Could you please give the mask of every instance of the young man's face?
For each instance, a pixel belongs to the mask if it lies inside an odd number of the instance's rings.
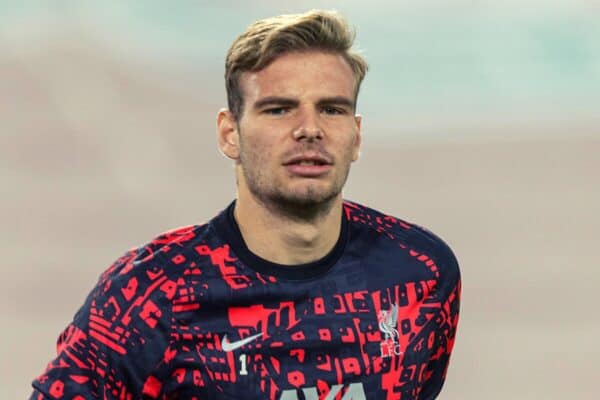
[[[261,71],[241,74],[240,83],[244,100],[243,112],[231,139],[237,140],[237,152],[230,154],[222,147],[226,154],[237,161],[239,191],[247,190],[259,200],[271,204],[281,204],[298,207],[315,206],[326,203],[340,196],[352,162],[358,158],[360,139],[360,117],[354,114],[355,80],[352,70],[342,56],[318,51],[283,54]]]

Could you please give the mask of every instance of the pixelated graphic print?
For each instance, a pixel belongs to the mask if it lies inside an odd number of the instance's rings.
[[[430,233],[416,226],[353,203],[344,203],[344,215],[349,224],[349,240],[325,275],[309,279],[293,280],[261,273],[242,261],[240,248],[233,248],[227,237],[217,233],[214,226],[226,220],[222,213],[208,224],[181,228],[163,234],[144,246],[129,251],[108,268],[57,342],[57,356],[33,383],[35,390],[30,399],[250,399],[292,400],[297,399],[366,399],[411,400],[434,399],[442,388],[456,336],[460,299],[460,278],[456,260],[447,246]]]

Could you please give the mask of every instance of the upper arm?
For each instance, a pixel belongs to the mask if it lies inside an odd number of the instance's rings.
[[[430,337],[431,355],[424,372],[424,382],[419,396],[419,400],[428,400],[436,398],[440,392],[444,383],[455,341],[459,317],[461,289],[461,280],[458,262],[453,252],[448,245],[438,238],[433,236],[436,240],[437,251],[435,252],[440,273],[438,293],[441,306],[433,322],[433,330]]]
[[[175,290],[175,283],[169,280],[165,272],[149,259],[139,262],[141,252],[137,251],[119,259],[104,273],[72,321],[59,337],[57,343],[57,356],[48,365],[46,371],[34,380],[32,399],[48,398],[127,398],[127,395],[139,398],[145,390],[156,391],[147,385],[159,380],[155,375],[160,373],[160,364],[164,351],[168,344],[171,319],[170,302]]]

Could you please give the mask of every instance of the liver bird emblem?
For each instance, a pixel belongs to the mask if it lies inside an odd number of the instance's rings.
[[[389,310],[381,310],[378,317],[379,323],[379,328],[385,335],[385,340],[390,339],[394,341],[399,337],[399,333],[397,329],[396,330],[398,315],[398,306],[394,304]]]

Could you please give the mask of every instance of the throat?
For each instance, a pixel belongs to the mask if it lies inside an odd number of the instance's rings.
[[[237,201],[234,211],[234,215],[245,243],[249,250],[259,257],[274,263],[290,266],[311,263],[324,257],[336,246],[341,230],[341,201],[338,207],[334,206],[329,208],[328,212],[318,212],[308,209],[298,210],[294,213],[283,212],[275,213],[264,207],[259,207],[251,209],[243,202]]]

